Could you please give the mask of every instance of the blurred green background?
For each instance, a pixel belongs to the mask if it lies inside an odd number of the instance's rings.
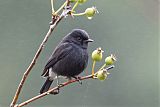
[[[77,8],[77,12],[83,12],[87,7],[96,6],[99,12],[92,20],[88,20],[85,16],[72,18],[68,17],[61,22],[55,30],[41,54],[36,65],[30,74],[21,93],[20,98],[18,102],[21,102],[38,94],[41,87],[45,79],[40,77],[43,68],[48,58],[57,44],[61,39],[63,37],[74,28],[78,28],[85,29],[89,34],[91,38],[96,41],[90,45],[89,50],[90,54],[97,47],[101,46],[105,52],[103,56],[107,56],[112,53],[117,55],[118,60],[115,64],[116,67],[112,70],[110,78],[103,82],[96,80],[91,80],[83,81],[82,87],[77,83],[68,86],[62,89],[60,94],[55,96],[50,95],[45,97],[30,104],[26,107],[96,107],[159,107],[159,73],[158,40],[159,40],[158,17],[158,10],[159,0],[88,0],[88,2],[83,5],[81,5]],[[45,35],[48,30],[50,19],[51,8],[50,4],[50,0],[0,0],[0,75],[0,107],[7,107],[10,103],[23,74],[26,69],[27,68]],[[56,0],[55,7],[57,9],[64,0]],[[91,60],[90,60],[87,71],[91,71]],[[97,69],[102,65],[103,61],[97,64]],[[85,76],[85,73],[81,74]]]

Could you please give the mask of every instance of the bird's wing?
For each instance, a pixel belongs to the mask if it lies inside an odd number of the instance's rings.
[[[48,69],[53,66],[59,61],[66,56],[71,52],[72,48],[71,44],[66,43],[62,43],[64,44],[58,46],[53,53],[51,57],[46,64],[45,67],[41,76],[49,76],[47,75],[48,73]]]

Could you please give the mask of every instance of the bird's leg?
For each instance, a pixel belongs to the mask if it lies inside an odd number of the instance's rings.
[[[55,94],[53,95],[59,94],[60,90],[59,92],[61,86],[64,84],[60,84],[59,81],[59,77],[58,74],[56,80],[57,78],[57,88],[58,86],[57,90],[54,91],[49,94]]]
[[[64,85],[59,82],[59,76],[57,74],[57,85],[58,89]]]
[[[81,77],[77,76],[72,77],[77,80],[79,83],[80,84],[82,85]]]

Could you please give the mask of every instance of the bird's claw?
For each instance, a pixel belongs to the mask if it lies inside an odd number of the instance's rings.
[[[57,89],[49,93],[54,95],[59,94],[60,90],[61,87],[65,85],[63,84],[58,84]]]
[[[58,84],[58,86],[56,87],[60,88],[64,86],[64,84],[60,84],[62,83]]]
[[[59,94],[59,88],[55,90],[51,92],[49,93],[53,95]]]
[[[74,77],[79,83],[80,84],[82,85],[81,77]]]

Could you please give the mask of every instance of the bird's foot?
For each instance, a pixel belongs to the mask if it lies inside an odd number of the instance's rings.
[[[51,92],[50,93],[50,94],[55,95],[59,94],[60,90],[59,92],[59,89],[57,89]]]
[[[65,85],[61,84],[60,83],[57,87],[57,89],[49,93],[54,95],[59,94],[60,90],[61,87]]]
[[[72,77],[75,78],[79,83],[80,84],[82,85],[81,77],[77,76],[79,77],[74,76],[76,77]]]
[[[61,82],[60,85],[59,83],[57,87],[60,88],[64,86],[63,82],[62,84]]]

